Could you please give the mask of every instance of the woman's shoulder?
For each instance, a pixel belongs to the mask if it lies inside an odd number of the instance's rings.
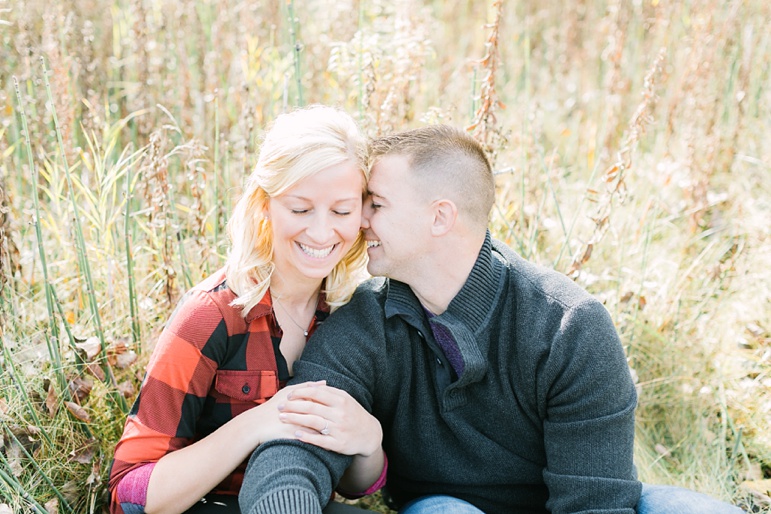
[[[245,323],[239,309],[230,305],[237,296],[227,285],[224,269],[220,269],[187,291],[179,301],[172,315],[169,319],[167,326],[194,326],[198,327],[202,324],[219,324],[224,320],[227,325],[240,324]]]

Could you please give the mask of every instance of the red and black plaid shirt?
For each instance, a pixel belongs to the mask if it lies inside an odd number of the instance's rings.
[[[121,512],[118,486],[126,475],[148,464],[156,462],[168,453],[184,447],[208,435],[236,416],[272,397],[289,379],[286,363],[278,348],[282,332],[275,319],[269,293],[243,318],[240,310],[228,305],[237,296],[226,286],[224,270],[219,270],[187,293],[181,300],[162,333],[148,365],[147,373],[136,401],[126,421],[124,432],[116,448],[109,481],[112,513]],[[223,493],[237,493],[241,486],[245,461],[213,491]],[[328,307],[322,298],[311,326],[311,332],[328,314]],[[149,473],[137,474],[141,481],[149,481]]]

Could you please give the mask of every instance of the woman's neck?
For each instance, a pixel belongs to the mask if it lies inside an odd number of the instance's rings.
[[[305,281],[284,281],[279,273],[274,272],[270,284],[270,293],[272,298],[279,298],[282,304],[286,306],[292,306],[298,309],[302,309],[317,304],[319,294],[321,287],[321,280]]]

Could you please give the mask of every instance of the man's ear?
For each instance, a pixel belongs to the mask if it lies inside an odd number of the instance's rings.
[[[433,216],[433,222],[431,228],[432,235],[439,236],[446,234],[453,228],[457,220],[458,211],[456,205],[451,200],[445,199],[440,199],[433,202],[432,206]]]

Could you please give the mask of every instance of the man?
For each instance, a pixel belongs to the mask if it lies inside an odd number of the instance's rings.
[[[325,379],[328,384],[345,390],[376,416],[383,428],[383,445],[389,460],[385,495],[400,512],[632,513],[645,511],[633,463],[635,390],[620,342],[608,313],[598,301],[563,275],[529,263],[492,238],[486,228],[494,197],[493,173],[482,149],[469,135],[446,126],[431,126],[379,139],[373,143],[371,179],[362,224],[369,248],[369,273],[386,277],[362,285],[350,303],[336,312],[316,333],[295,368],[295,382]],[[260,446],[250,461],[239,501],[244,514],[275,512],[318,513],[351,458],[285,439]],[[731,512],[734,508],[688,491],[673,488],[642,498],[665,499],[669,507],[684,494],[688,506],[696,496],[710,504],[691,512]],[[328,437],[335,437],[336,419],[318,420]],[[679,505],[668,512],[690,512]]]

